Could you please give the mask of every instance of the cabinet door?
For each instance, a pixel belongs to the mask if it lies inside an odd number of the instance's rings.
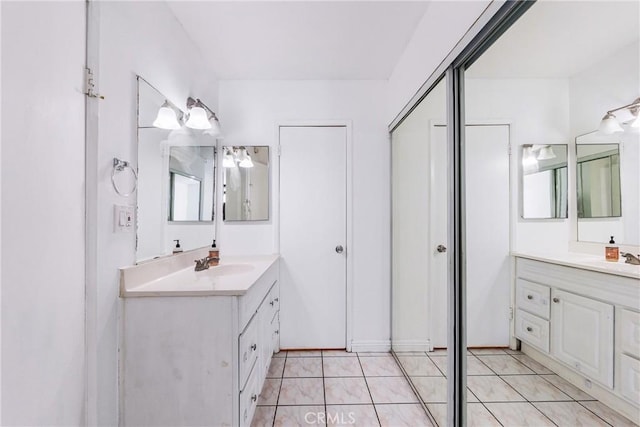
[[[551,321],[552,337],[552,354],[560,360],[582,374],[601,383],[613,389],[613,357],[614,349],[613,345],[614,327],[613,319],[614,307],[609,304],[555,289],[552,292],[552,317]]]

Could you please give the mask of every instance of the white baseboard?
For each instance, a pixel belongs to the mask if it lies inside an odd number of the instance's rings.
[[[398,353],[405,352],[428,352],[432,350],[430,340],[392,340],[392,346],[393,350]]]
[[[351,343],[351,352],[390,352],[391,348],[391,344],[390,340],[353,340]]]

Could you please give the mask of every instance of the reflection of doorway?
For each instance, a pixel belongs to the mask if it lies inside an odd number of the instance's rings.
[[[280,299],[280,344],[283,349],[346,348],[346,316],[347,264],[346,260],[347,216],[347,134],[345,126],[280,126]]]
[[[465,129],[465,162],[466,248],[467,324],[467,346],[474,347],[508,346],[510,334],[510,285],[509,262],[510,240],[509,125],[501,124],[493,125],[467,125]],[[431,334],[433,347],[447,347],[447,288],[447,259],[445,254],[433,250],[431,281],[432,287],[431,312],[433,329]],[[432,187],[431,210],[431,244],[433,248],[447,241],[447,189],[433,183]],[[435,126],[432,131],[432,177],[446,177],[447,135],[445,126]]]

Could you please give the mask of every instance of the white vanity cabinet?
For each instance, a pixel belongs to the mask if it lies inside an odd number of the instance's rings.
[[[523,351],[595,397],[634,419],[638,417],[640,402],[640,302],[640,281],[632,274],[606,274],[601,268],[597,271],[567,265],[560,262],[544,261],[538,257],[515,256],[515,310],[514,327],[515,335],[523,344]]]
[[[167,426],[249,426],[256,408],[258,398],[274,351],[278,351],[278,341],[273,339],[279,328],[278,263],[276,259],[263,270],[255,273],[255,282],[237,291],[229,289],[191,296],[188,291],[171,290],[171,295],[163,296],[161,290],[152,296],[131,297],[132,291],[124,301],[122,341],[121,391],[121,424],[125,426]],[[206,280],[206,274],[215,274],[205,271],[198,275],[199,280]]]
[[[614,307],[610,304],[557,289],[553,289],[552,296],[552,324],[551,331],[553,355],[558,359],[582,374],[601,383],[613,389],[614,347]]]

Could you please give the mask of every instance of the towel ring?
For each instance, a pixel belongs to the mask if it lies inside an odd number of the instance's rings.
[[[137,174],[134,168],[130,164],[129,162],[115,158],[113,160],[113,169],[111,175],[111,180],[113,187],[117,194],[123,197],[128,197],[136,191],[138,178]],[[130,191],[124,192],[119,188],[115,180],[116,172],[122,172],[127,169],[129,169],[133,175],[134,178],[133,187]]]

